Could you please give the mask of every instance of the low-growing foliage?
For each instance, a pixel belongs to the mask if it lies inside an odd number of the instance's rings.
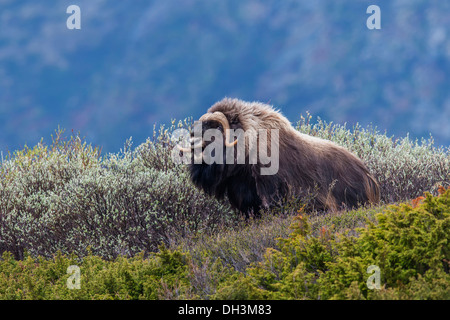
[[[172,251],[161,246],[160,252],[145,258],[142,254],[133,258],[119,257],[112,261],[108,261],[96,256],[89,254],[80,261],[72,256],[66,256],[59,253],[51,259],[45,259],[41,257],[33,259],[30,255],[17,262],[10,253],[4,253],[0,262],[0,298],[9,300],[40,299],[94,299],[98,300],[121,299],[140,299],[193,298],[187,276],[187,256],[179,251]],[[70,275],[66,270],[71,264],[80,267],[80,289],[72,289],[67,285]]]
[[[73,134],[66,138],[61,130],[56,131],[51,144],[47,145],[42,141],[32,148],[27,147],[1,158],[0,169],[0,265],[0,298],[9,299],[190,299],[231,298],[254,299],[272,298],[289,299],[429,299],[449,298],[448,192],[438,186],[448,187],[450,183],[450,158],[448,149],[434,147],[432,140],[412,141],[407,137],[395,140],[370,128],[364,129],[357,125],[352,129],[319,120],[313,124],[309,115],[298,123],[297,128],[302,132],[334,141],[360,156],[380,183],[382,199],[381,206],[338,212],[304,212],[302,199],[295,199],[278,208],[262,213],[259,218],[245,220],[231,208],[227,200],[219,201],[192,186],[186,165],[175,164],[172,159],[173,143],[170,133],[179,128],[190,129],[192,121],[174,122],[168,127],[154,128],[152,138],[133,149],[131,138],[120,152],[102,155],[100,149],[87,144],[79,135]],[[71,263],[82,266],[82,280],[87,286],[80,290],[68,290],[66,269]],[[365,284],[368,265],[378,265],[382,273],[383,290],[369,290]],[[411,205],[388,206],[393,203],[403,203],[414,199]],[[432,192],[423,197],[425,191]]]
[[[302,215],[297,216],[292,224],[293,231],[289,237],[279,239],[279,249],[268,248],[263,261],[257,263],[246,270],[246,275],[240,274],[221,285],[214,298],[225,299],[257,298],[266,299],[434,299],[450,299],[450,293],[450,188],[437,197],[427,193],[423,203],[414,208],[408,204],[390,206],[386,211],[376,215],[377,223],[369,221],[365,228],[359,228],[359,236],[351,236],[323,227],[317,236],[313,236],[306,216]],[[368,275],[368,266],[377,266],[381,271],[381,290],[369,289],[367,283]]]
[[[57,138],[50,147],[41,143],[33,148],[17,152],[2,164],[0,186],[0,252],[9,251],[17,258],[23,258],[25,249],[32,255],[52,257],[58,250],[65,254],[74,253],[83,257],[89,247],[93,253],[111,260],[120,255],[132,256],[142,251],[151,252],[162,242],[169,244],[172,238],[193,236],[197,234],[213,232],[220,225],[231,224],[236,215],[226,201],[219,201],[199,191],[190,183],[187,170],[166,162],[164,167],[157,166],[149,167],[163,152],[153,145],[163,142],[147,141],[133,152],[125,148],[122,153],[100,157],[98,150],[87,145],[77,136],[73,136],[67,141],[62,141],[58,131]],[[168,165],[173,166],[173,170],[168,170]]]
[[[233,252],[218,254],[219,245],[210,251],[204,244],[195,247],[171,249],[161,246],[158,253],[153,253],[146,256],[142,253],[130,258],[120,256],[112,260],[106,260],[89,252],[82,258],[58,253],[50,259],[42,257],[33,258],[27,253],[22,260],[15,259],[11,253],[4,252],[0,260],[0,299],[450,299],[450,188],[437,197],[427,194],[422,203],[413,208],[409,203],[387,207],[376,214],[376,223],[367,218],[367,225],[358,229],[358,235],[348,236],[343,229],[339,231],[333,227],[321,227],[314,233],[314,225],[303,212],[293,218],[287,218],[291,223],[291,234],[278,238],[274,247],[267,247],[260,261],[250,263],[240,271],[224,260],[233,256]],[[375,264],[381,271],[381,289],[369,289],[367,285],[367,268]],[[80,267],[80,289],[70,289],[66,283],[70,276],[66,270],[72,264]]]

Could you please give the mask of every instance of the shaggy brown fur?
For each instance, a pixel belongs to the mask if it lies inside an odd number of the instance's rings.
[[[256,212],[262,207],[270,207],[292,197],[302,197],[312,193],[316,194],[313,202],[314,208],[321,210],[337,210],[343,207],[355,207],[367,203],[377,204],[380,199],[379,187],[375,179],[361,160],[345,149],[329,141],[303,134],[294,129],[290,123],[280,112],[275,110],[270,106],[257,102],[246,102],[241,100],[228,98],[216,103],[208,110],[208,114],[218,112],[224,114],[231,129],[244,129],[246,138],[246,164],[192,164],[190,168],[193,182],[207,192],[221,198],[227,195],[232,205],[245,213]],[[260,175],[261,164],[248,164],[248,143],[252,137],[258,139],[258,129],[279,129],[279,171],[274,175]],[[214,121],[203,121],[203,129],[212,128],[222,129],[221,123]]]

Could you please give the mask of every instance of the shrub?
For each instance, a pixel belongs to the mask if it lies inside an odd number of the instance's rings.
[[[242,220],[225,200],[219,201],[195,188],[190,181],[187,167],[173,162],[171,134],[175,128],[191,128],[189,120],[154,129],[153,137],[133,150],[131,138],[120,152],[102,155],[99,149],[87,144],[77,134],[65,139],[61,131],[57,131],[52,143],[47,146],[42,141],[32,148],[27,147],[8,156],[0,165],[0,253],[5,253],[2,264],[3,297],[32,298],[170,298],[263,298],[328,299],[437,298],[448,297],[448,201],[448,192],[437,198],[438,184],[450,185],[449,150],[434,147],[432,141],[413,142],[406,138],[395,140],[379,133],[374,129],[362,129],[358,125],[351,129],[319,120],[313,125],[310,116],[297,124],[300,131],[335,141],[361,156],[380,183],[384,205],[334,213],[303,212],[288,229],[292,218],[303,205],[297,200],[265,213],[258,219]],[[84,295],[64,289],[67,264],[83,263],[86,278],[93,289]],[[165,256],[181,261],[177,270],[163,275],[166,281],[146,280],[147,274],[152,275]],[[384,287],[379,291],[369,291],[365,285],[368,263],[381,267]],[[389,207],[388,203],[405,201],[421,195],[427,189],[434,195],[415,199],[413,206],[401,205]],[[162,242],[170,249],[154,254]]]
[[[323,226],[318,228],[303,214],[296,216],[291,224],[292,231],[288,236],[279,238],[276,247],[267,247],[261,260],[239,271],[222,259],[229,255],[220,256],[217,251],[221,245],[208,251],[203,244],[188,251],[182,248],[171,249],[161,246],[158,253],[140,254],[130,258],[119,256],[113,260],[106,260],[89,252],[83,257],[58,253],[51,258],[35,257],[25,254],[23,260],[16,260],[11,253],[4,253],[0,261],[0,299],[237,299],[449,299],[450,217],[450,189],[444,192],[441,188],[442,195],[435,197],[427,194],[422,202],[416,201],[413,206],[405,204],[385,208],[376,215],[377,224],[368,219],[366,227],[358,229],[358,235],[350,236],[341,229]],[[368,265],[377,265],[381,270],[381,290],[371,290],[366,287]],[[79,266],[81,274],[81,290],[67,288],[67,268],[71,265]],[[258,230],[257,223],[250,231]]]
[[[336,233],[332,229],[322,228],[317,236],[312,235],[307,218],[301,215],[296,218],[292,225],[294,231],[289,237],[279,240],[279,250],[268,248],[264,260],[248,268],[246,277],[241,275],[221,285],[214,298],[229,299],[244,297],[251,297],[279,299],[378,299],[387,298],[410,299],[450,299],[450,293],[448,289],[450,285],[449,265],[450,255],[450,189],[444,192],[441,188],[442,195],[435,197],[428,193],[421,204],[415,207],[405,204],[390,207],[382,213],[377,214],[377,224],[369,221],[367,227],[359,230],[360,236],[349,236],[343,233]],[[366,282],[368,277],[367,270],[370,265],[378,266],[381,271],[382,290],[370,290]]]
[[[137,147],[134,153],[133,153],[140,163],[146,167],[155,169],[159,171],[165,171],[186,172],[186,166],[177,164],[172,160],[172,150],[174,146],[172,139],[172,133],[177,129],[182,129],[191,130],[192,124],[192,119],[186,119],[182,122],[180,120],[177,124],[173,119],[169,128],[167,128],[163,125],[157,131],[155,126],[154,128],[152,137],[142,144]],[[132,146],[128,144],[128,150]]]
[[[17,152],[1,164],[0,197],[0,252],[9,251],[17,258],[23,258],[26,249],[33,256],[52,257],[58,250],[65,254],[74,253],[81,257],[86,254],[88,247],[95,254],[111,260],[120,255],[133,256],[142,251],[153,252],[162,241],[166,244],[203,233],[212,233],[219,225],[232,223],[235,214],[225,201],[218,201],[197,190],[189,181],[188,171],[179,165],[170,170],[156,165],[156,147],[163,141],[147,142],[133,152],[126,148],[121,153],[100,157],[99,151],[83,142],[78,136],[73,136],[67,141],[62,140],[60,131],[50,147],[40,143],[32,149],[27,148]]]
[[[113,261],[107,261],[97,256],[88,255],[81,260],[59,253],[50,259],[26,257],[21,261],[16,261],[10,253],[4,253],[0,261],[0,299],[14,300],[37,299],[57,300],[64,299],[94,299],[98,300],[113,299],[141,299],[192,298],[187,273],[187,258],[185,254],[161,247],[160,252],[145,259],[142,254],[132,258],[118,257]],[[71,275],[67,273],[68,267],[72,265],[78,266],[80,271],[80,289],[69,289],[67,282]]]

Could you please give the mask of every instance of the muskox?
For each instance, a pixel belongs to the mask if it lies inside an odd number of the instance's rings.
[[[247,215],[251,213],[257,214],[261,209],[279,205],[286,200],[314,195],[309,204],[318,210],[339,210],[343,208],[353,208],[367,203],[377,204],[380,199],[379,187],[375,179],[361,160],[344,148],[326,140],[300,133],[280,112],[265,104],[257,102],[247,102],[237,99],[225,98],[209,108],[208,112],[199,119],[203,133],[208,129],[217,129],[224,133],[222,151],[225,155],[231,147],[236,157],[239,139],[245,140],[245,162],[210,163],[196,161],[189,165],[192,182],[207,193],[220,199],[227,196],[232,206]],[[261,174],[261,169],[268,166],[257,157],[255,162],[250,161],[250,141],[261,142],[260,129],[270,132],[264,139],[270,140],[270,133],[275,129],[278,134],[275,146],[279,154],[276,174]],[[242,137],[234,138],[228,133],[240,130],[246,134]],[[180,150],[188,152],[200,142],[192,138],[190,148]],[[272,151],[274,144],[266,143],[269,155]],[[201,147],[204,151],[209,142],[201,141]]]

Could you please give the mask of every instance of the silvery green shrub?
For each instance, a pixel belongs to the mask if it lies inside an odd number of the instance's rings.
[[[172,150],[171,133],[176,128],[191,128],[191,121],[177,122],[173,121],[170,127],[154,128],[152,137],[133,150],[130,138],[121,151],[102,156],[99,149],[87,144],[76,134],[65,140],[61,131],[57,131],[52,143],[47,146],[42,141],[32,148],[25,148],[2,158],[0,169],[0,252],[10,251],[18,258],[22,258],[27,250],[32,255],[52,256],[58,251],[83,256],[90,252],[109,259],[120,255],[131,256],[143,251],[154,251],[161,242],[172,244],[202,234],[209,234],[224,226],[233,226],[237,219],[237,214],[230,207],[226,200],[218,201],[195,188],[190,181],[187,166],[173,163],[171,155]],[[374,129],[364,129],[357,125],[351,130],[342,125],[327,123],[319,119],[316,123],[311,123],[311,115],[298,122],[297,129],[302,132],[331,140],[347,148],[363,159],[380,183],[382,200],[386,203],[398,202],[421,196],[424,191],[435,191],[439,185],[450,186],[450,158],[448,149],[435,147],[432,140],[412,141],[407,137],[395,140],[379,133]]]
[[[98,150],[82,143],[80,137],[73,137],[66,143],[58,141],[49,146],[40,143],[35,147],[17,152],[2,163],[0,189],[0,252],[9,251],[21,259],[26,251],[34,255],[51,256],[58,251],[77,254],[82,256],[90,252],[110,259],[120,255],[131,256],[143,251],[148,252],[156,250],[159,244],[205,232],[211,232],[217,227],[232,220],[234,213],[225,201],[220,202],[198,190],[190,183],[187,170],[182,165],[167,171],[150,165],[142,159],[156,158],[154,142],[148,141],[131,152],[127,147],[120,153],[100,157]]]

